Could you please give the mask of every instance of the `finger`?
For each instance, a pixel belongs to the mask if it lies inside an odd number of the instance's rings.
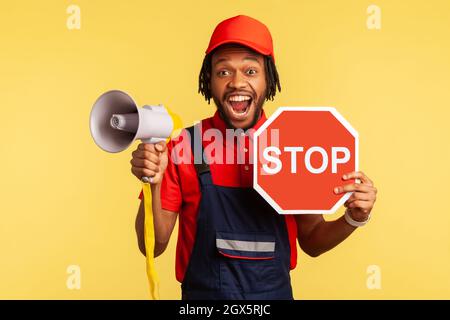
[[[133,166],[131,170],[134,175],[140,179],[144,176],[150,177],[154,177],[154,176],[159,173],[155,170],[145,168],[137,167]],[[159,172],[159,167],[158,170]]]
[[[371,205],[373,206],[374,202],[375,204],[376,198],[370,199],[364,199],[352,198],[350,197],[344,204],[345,207],[347,207],[352,203],[356,201],[366,201],[373,204]]]
[[[343,193],[356,191],[360,192],[364,192],[368,193],[371,192],[375,192],[374,189],[374,187],[368,185],[357,183],[354,183],[346,185],[337,187],[334,188],[334,193],[337,194]]]
[[[158,150],[160,152],[164,152],[166,149],[166,142],[164,141],[160,141],[162,142],[158,142],[155,146],[156,150]]]
[[[133,167],[132,166],[131,171],[138,179],[142,179],[143,175],[143,173],[141,169],[142,168]]]
[[[361,171],[355,171],[343,175],[342,179],[344,180],[355,179],[361,179],[362,183],[365,184],[373,186],[373,182]]]
[[[137,151],[133,151],[132,156],[134,158],[146,159],[154,163],[159,165],[160,161],[160,160],[159,156],[155,153],[149,152],[151,151],[135,150]]]
[[[142,176],[149,177],[154,177],[157,173],[156,171],[149,169],[143,168],[139,168],[138,171],[139,172],[141,173],[141,179],[142,177]]]
[[[143,168],[153,170],[157,172],[159,172],[159,166],[156,164],[146,159],[134,158],[131,161],[132,166],[139,168]]]
[[[134,175],[138,178],[140,179],[141,178],[138,174],[135,168],[136,167],[131,167],[131,171],[133,175]]]
[[[346,206],[349,208],[356,208],[360,209],[369,210],[373,207],[373,202],[369,201],[359,200],[351,202]]]
[[[374,195],[370,193],[354,192],[349,198],[346,202],[350,203],[351,202],[358,200],[371,201],[373,201],[375,197]]]
[[[138,150],[144,151],[145,149],[145,151],[156,152],[155,145],[151,143],[142,143],[138,145]]]
[[[149,151],[153,151],[151,152],[155,151],[155,149],[154,144],[148,143],[140,143],[138,146],[137,150],[141,150],[142,151],[146,150]]]

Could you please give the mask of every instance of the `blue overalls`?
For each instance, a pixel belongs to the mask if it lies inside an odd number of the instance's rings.
[[[213,184],[209,166],[204,163],[195,165],[201,188],[201,199],[197,220],[197,228],[196,237],[190,259],[182,285],[182,299],[186,300],[197,299],[249,299],[253,300],[268,299],[293,299],[290,278],[290,246],[285,218],[279,214],[252,188],[242,188],[218,186]],[[197,127],[191,127],[187,129],[192,138]],[[195,139],[191,138],[191,147],[194,153],[193,143]]]

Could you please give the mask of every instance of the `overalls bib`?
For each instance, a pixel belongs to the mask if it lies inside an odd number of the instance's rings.
[[[293,299],[290,278],[290,246],[287,228],[284,216],[280,215],[252,188],[226,187],[213,184],[208,164],[203,163],[195,166],[200,183],[201,197],[197,219],[197,230],[194,244],[182,286],[182,299],[249,299],[253,300],[268,299]],[[194,137],[202,135],[194,135],[194,127],[187,128],[191,138],[191,148],[194,155]]]

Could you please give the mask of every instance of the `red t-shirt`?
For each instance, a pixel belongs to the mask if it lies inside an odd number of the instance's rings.
[[[200,186],[197,175],[192,159],[190,140],[186,138],[186,129],[178,137],[169,141],[167,145],[169,161],[161,185],[161,201],[162,209],[179,213],[179,227],[176,257],[176,277],[179,282],[183,281],[195,240],[196,232],[196,223],[200,198]],[[213,184],[228,187],[240,187],[249,188],[253,187],[253,166],[250,162],[253,146],[253,140],[252,133],[258,129],[267,119],[264,112],[251,131],[244,133],[239,137],[235,139],[235,143],[227,143],[227,127],[217,110],[213,117],[201,120],[202,133],[209,129],[218,129],[223,137],[223,144],[227,154],[220,154],[220,150],[216,149],[210,154],[217,161],[209,164],[212,177]],[[297,260],[296,244],[297,228],[295,220],[291,214],[285,216],[291,249],[291,269],[295,268]],[[203,147],[208,155],[208,145],[214,140],[214,130],[208,135],[203,136]],[[234,154],[234,161],[230,161],[225,156]],[[142,191],[138,198],[142,199]]]

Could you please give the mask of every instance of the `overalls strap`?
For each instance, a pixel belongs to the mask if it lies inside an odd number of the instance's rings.
[[[186,128],[189,134],[191,149],[193,153],[194,164],[198,177],[203,173],[209,172],[210,170],[209,164],[205,162],[204,157],[203,146],[201,136],[202,138],[202,133],[198,125],[196,125]]]

